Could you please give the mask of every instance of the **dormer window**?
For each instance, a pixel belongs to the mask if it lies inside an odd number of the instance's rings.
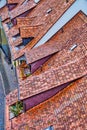
[[[19,50],[23,48],[32,40],[33,40],[34,37],[31,37],[27,38],[23,38],[22,40],[23,42],[19,45],[15,47],[15,50]],[[16,35],[16,37],[14,37],[14,41],[15,39],[16,41],[17,37],[20,37]]]
[[[19,33],[17,34],[16,35],[12,37],[13,41],[14,41],[21,36],[20,35]]]
[[[28,37],[30,38],[25,38],[21,39],[23,40],[23,45],[26,46],[30,41],[34,39],[34,37]]]
[[[15,47],[15,49],[16,51],[24,48],[24,46],[25,45],[21,44]]]
[[[13,26],[12,22],[8,22],[7,25],[10,30],[11,26],[12,28]]]

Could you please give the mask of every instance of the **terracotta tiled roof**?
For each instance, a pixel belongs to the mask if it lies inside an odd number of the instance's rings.
[[[39,29],[39,33],[38,33],[37,37],[34,38],[34,40],[32,40],[30,44],[29,43],[30,48],[34,46],[37,42],[47,31],[59,18],[64,12],[64,11],[68,9],[72,2],[74,2],[74,0],[72,1],[68,1],[70,2],[66,4],[66,2],[62,1],[61,1],[59,5],[59,0],[57,3],[56,0],[54,1],[55,0],[49,1],[50,0],[44,2],[44,0],[42,1],[41,1],[35,9],[33,9],[32,13],[29,13],[31,14],[27,17],[30,17],[32,19],[32,17],[36,17],[32,20],[31,21],[32,21],[30,25],[31,26],[41,25],[42,24],[41,28],[42,29],[38,28]],[[52,8],[52,12],[49,13],[51,14],[47,14],[46,12],[49,8],[49,5],[51,5],[50,7]],[[23,54],[23,50],[21,53]],[[44,7],[43,4],[43,2],[44,3]],[[25,35],[27,34],[22,34]],[[40,10],[42,11],[39,11]],[[61,11],[58,11],[59,10]],[[26,20],[25,21],[26,23]],[[28,45],[27,46],[28,48]]]
[[[30,17],[36,17],[36,19],[32,21],[31,25],[32,23],[32,25],[36,25],[40,23],[41,23],[41,21],[45,23],[43,24],[48,24],[49,22],[49,26],[53,26],[51,25],[57,21],[57,20],[63,13],[75,0],[70,0],[67,4],[66,1],[53,0],[49,1],[51,0],[44,1],[46,0],[41,0],[40,2],[33,11],[29,13],[28,17],[32,18]],[[52,9],[52,10],[48,15],[47,13],[48,9]],[[48,30],[48,26],[47,29],[45,30]],[[49,20],[50,18],[50,22]]]
[[[79,12],[79,16],[86,24],[87,22],[87,16],[86,18],[85,13],[84,15],[82,11],[80,14]]]
[[[12,0],[8,0],[8,4],[19,3],[19,0],[14,0],[16,1]],[[20,1],[21,1],[22,0],[20,0]]]
[[[27,11],[30,10],[30,9],[35,7],[37,5],[34,3],[35,2],[31,0],[29,1],[25,4],[23,4],[19,6],[16,7],[16,8],[9,12],[11,19],[12,19]],[[26,9],[25,7],[26,5]]]
[[[17,26],[14,26],[10,29],[9,29],[7,33],[8,37],[11,36],[11,37],[19,33],[19,30]]]
[[[87,54],[82,57],[77,59],[77,58],[59,67],[53,68],[52,68],[49,70],[37,76],[33,76],[32,78],[32,76],[20,82],[20,98],[23,99],[31,96],[42,92],[50,89],[65,83],[79,78],[87,74]],[[17,92],[16,90],[16,94],[15,91],[10,93],[10,103],[12,103],[16,101],[17,99]]]
[[[82,30],[84,30],[82,34],[81,32],[81,35],[77,37],[75,37],[71,39],[67,42],[67,46],[63,48],[66,48],[53,56],[45,63],[44,64],[41,69],[40,67],[33,75],[37,75],[44,72],[45,71],[51,68],[52,67],[57,67],[68,62],[70,62],[71,58],[73,61],[74,57],[77,58],[82,56],[80,55],[83,55],[87,53],[85,45],[86,45],[87,39],[87,34],[86,29],[86,28]],[[70,48],[74,45],[76,44],[77,46],[78,47],[74,49],[73,53],[71,52],[70,54]],[[67,52],[68,49],[68,54]]]
[[[41,1],[39,5],[29,14],[30,18],[33,17],[34,17],[36,18],[32,21],[31,26],[40,25],[42,24],[42,27],[40,32],[38,36],[37,37],[39,38],[37,38],[33,41],[32,46],[36,44],[36,43],[47,31],[59,18],[64,12],[66,9],[67,11],[67,8],[71,5],[72,1],[69,2],[71,3],[66,4],[66,2],[64,1],[58,1],[54,0],[56,1],[52,0],[51,1],[49,0],[44,2],[44,1],[45,0]],[[50,8],[52,8],[52,11],[48,14],[45,12]],[[60,11],[60,12],[58,11],[59,9]],[[44,7],[43,5],[44,3]],[[43,28],[43,32],[42,30]],[[38,17],[35,17],[36,16]]]
[[[20,29],[20,34],[22,38],[32,37],[36,37],[39,33],[41,31],[41,27],[40,26],[42,25],[37,25],[39,26],[32,26],[28,27],[30,26],[22,27]]]
[[[66,83],[74,81],[74,83],[69,86],[61,92],[45,102],[40,104],[31,110],[27,111],[27,112],[22,114],[16,118],[12,120],[13,129],[19,129],[19,126],[24,124],[22,123],[27,123],[34,128],[38,130],[46,128],[50,125],[54,125],[54,129],[69,129],[67,130],[76,129],[85,129],[86,119],[86,107],[85,103],[87,99],[86,88],[87,90],[87,32],[87,18],[81,11],[60,30],[46,43],[36,48],[33,47],[63,14],[75,0],[69,0],[69,2],[57,0],[42,0],[36,5],[33,0],[28,1],[28,3],[23,5],[24,0],[8,0],[8,3],[18,3],[16,7],[9,13],[12,19],[14,20],[25,12],[28,11],[27,17],[21,18],[23,17],[17,18],[17,25],[11,28],[12,29],[7,29],[5,23],[10,20],[7,14],[8,11],[6,7],[2,8],[6,13],[4,17],[3,11],[0,12],[2,16],[3,20],[8,19],[3,23],[6,28],[6,32],[11,50],[12,51],[12,55],[14,59],[18,58],[24,54],[27,61],[27,64],[31,64],[42,59],[52,55],[52,57],[42,66],[42,70],[37,74],[31,75],[25,79],[22,80],[20,77],[19,67],[17,67],[17,74],[20,90],[20,101],[25,99],[48,91]],[[11,122],[9,119],[9,105],[15,103],[18,99],[18,90],[16,89],[10,93],[6,97],[6,109],[7,113],[6,118],[6,130],[11,130]],[[23,38],[34,37],[34,39],[27,45],[24,48],[17,51],[15,50],[15,46],[20,45],[18,44],[22,43]],[[14,42],[13,38],[17,34],[21,34]],[[77,47],[72,50],[71,49],[74,44]],[[50,9],[50,13],[46,12]],[[82,121],[82,126],[81,124]]]
[[[53,43],[46,46],[45,44],[43,47],[39,47],[35,49],[31,49],[28,53],[27,51],[25,55],[26,56],[27,64],[32,63],[47,56],[55,53],[59,51],[59,49],[55,44],[57,43]]]
[[[87,42],[85,42],[83,43],[87,51]]]
[[[52,10],[51,14],[49,14],[47,17],[45,16],[43,18],[44,21],[40,22],[41,24],[44,23],[45,23],[44,27],[43,25],[41,28],[41,29],[42,31],[42,27],[43,27],[44,30],[45,27],[47,23],[49,26],[50,24],[50,26],[54,23],[51,23],[48,24],[49,21],[50,15],[52,15],[52,19],[54,17],[55,19],[59,17],[59,13],[58,12],[58,17],[56,17],[56,16],[53,10]],[[34,23],[37,21],[42,21],[38,19],[40,18],[41,19],[42,19],[42,15],[45,15],[42,13],[44,13],[44,10],[41,11],[43,12],[40,12],[40,14],[41,16],[38,15],[38,17],[36,16],[31,15],[31,16],[28,16],[28,19],[30,17],[30,21],[32,21],[31,24],[32,26],[32,22],[34,22],[33,26],[39,25],[39,23]],[[62,3],[63,2],[59,3],[64,5],[61,6],[64,6],[64,10],[62,9],[60,10],[65,11],[67,9],[74,0],[69,1],[66,5],[66,2]],[[18,33],[18,28],[16,31],[15,27],[11,27],[13,28],[9,31],[9,35],[14,35]],[[37,10],[37,14],[39,10],[37,9],[42,8],[42,3],[45,1],[42,2],[42,0],[38,6],[40,8],[38,8],[34,10],[34,13],[35,15]],[[57,3],[53,1],[50,1],[54,3],[53,5],[52,5],[55,10],[55,7],[59,6],[55,4],[57,4]],[[48,9],[49,6],[48,5],[49,1],[48,3],[45,3],[45,6],[48,6],[46,8]],[[37,42],[38,37],[36,37],[33,41],[35,43],[36,40]],[[21,53],[18,54],[20,55],[22,53],[22,56],[23,54],[23,50],[22,52],[20,50],[19,52],[21,52]],[[46,29],[43,31],[40,32],[42,33],[42,32],[46,31]],[[14,51],[12,52],[15,52],[14,46],[13,49]],[[30,46],[32,47],[32,42]],[[17,10],[17,7],[14,9]],[[21,6],[17,6],[20,7],[21,9]],[[13,9],[11,12],[14,11]],[[50,4],[52,4],[51,2]],[[46,7],[43,7],[44,8]],[[62,12],[61,13],[62,15]],[[54,13],[54,16],[53,15]],[[13,46],[13,43],[12,44]],[[14,57],[14,54],[13,55]]]
[[[87,76],[84,77],[76,81],[50,99],[43,103],[42,103],[30,110],[25,113],[24,113],[17,118],[12,120],[13,127],[16,129],[17,129],[22,125],[26,123],[30,126],[29,127],[35,128],[37,130],[43,129],[49,127],[47,126],[53,125],[54,129],[59,130],[66,129],[70,130],[73,129],[77,129],[77,128],[86,130],[86,121],[87,111],[86,107],[87,95],[86,91],[87,89]],[[8,123],[8,124],[6,128],[8,128],[8,130],[10,130],[10,125],[9,118],[7,119],[6,117],[6,124]],[[7,102],[9,98],[10,97],[7,97]],[[9,104],[8,101],[7,104]]]
[[[15,46],[13,45],[17,46],[21,44],[22,42],[22,38],[20,37],[18,38],[14,41],[12,42],[14,43],[11,45]]]
[[[8,10],[7,6],[5,6],[1,9],[0,10],[0,15],[2,19],[2,21],[7,20],[5,19],[9,18]]]
[[[61,33],[61,30],[46,43],[46,45],[47,47],[47,44],[51,44],[52,41],[53,44],[54,42],[55,46],[59,46],[62,50],[62,47],[66,46],[67,44],[66,45],[67,41],[69,41],[71,39],[75,39],[72,37],[79,37],[79,35],[81,35],[82,28],[85,28],[86,27],[86,23],[84,27],[84,21],[80,18],[79,18],[77,14],[67,25],[65,25],[64,29],[64,33]],[[24,49],[20,50],[19,54],[17,56],[15,51],[14,58],[15,59],[19,57],[25,53],[27,53],[28,56],[28,52],[31,53],[29,52],[32,47],[32,42],[34,42],[36,38],[38,39],[38,37],[37,37],[35,38],[33,38],[35,39],[31,41]],[[38,48],[37,46],[38,49],[37,49],[39,53],[39,48],[44,46],[42,45]],[[74,21],[74,25],[73,23]],[[69,29],[68,27],[69,25]],[[51,42],[49,41],[51,40]],[[84,29],[83,30],[84,32]],[[66,40],[63,40],[64,39]],[[39,55],[38,56],[39,58]]]
[[[61,48],[61,42],[60,45],[58,41],[56,41],[56,43],[51,41],[51,44],[47,44],[49,45],[45,44],[39,47],[26,52],[25,54],[27,59],[27,63],[30,63],[38,60],[42,58],[51,54],[52,54],[52,48],[56,48],[59,52],[63,47],[63,45]],[[87,41],[85,38],[86,38],[86,32],[85,31],[86,29],[83,31],[84,33],[81,33],[82,36],[78,37],[77,38],[75,34],[75,38],[76,37],[73,41],[70,40],[70,43],[68,40],[69,43],[66,44],[66,48],[67,46],[68,48],[68,50],[70,46],[76,43],[79,45],[80,44],[82,43],[80,42],[84,43],[85,39]],[[49,53],[50,48],[51,50]],[[83,39],[84,36],[84,41]],[[75,40],[78,39],[77,41]],[[65,44],[63,44],[64,45],[65,47]],[[43,50],[45,51],[41,51],[42,50]],[[79,36],[79,34],[77,35]],[[45,49],[46,47],[47,49]],[[85,35],[82,35],[83,34]],[[46,51],[47,50],[47,53]]]
[[[32,22],[37,16],[36,17],[32,17],[28,18],[30,17],[24,17],[26,18],[21,17],[17,18],[17,22],[18,28],[30,26]]]

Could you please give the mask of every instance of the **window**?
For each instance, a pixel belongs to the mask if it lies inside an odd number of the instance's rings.
[[[25,38],[21,39],[23,40],[23,45],[26,46],[30,41],[34,39],[34,37],[28,37],[30,38]]]
[[[70,51],[73,51],[77,46],[75,43],[70,49]]]
[[[16,51],[24,48],[24,45],[21,44],[17,46],[15,48]]]
[[[7,25],[10,30],[11,26],[12,28],[13,26],[12,22],[8,22]]]
[[[24,48],[31,40],[33,40],[34,37],[31,37],[27,38],[23,38],[22,40],[23,42],[19,45],[15,46],[15,50],[19,50]],[[14,37],[13,38],[14,41],[19,37],[21,36],[16,36]]]
[[[44,130],[54,130],[53,126],[49,126],[49,127]]]
[[[52,10],[50,7],[46,12],[49,14]]]
[[[20,35],[19,33],[17,34],[16,35],[12,37],[13,41],[14,41],[21,36]]]

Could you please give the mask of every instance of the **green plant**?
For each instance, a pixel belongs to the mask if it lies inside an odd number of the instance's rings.
[[[16,68],[16,61],[14,61],[14,65]]]
[[[23,110],[23,102],[19,101],[17,102],[16,103],[16,104],[11,106],[10,108],[10,112],[11,112],[15,115],[13,116],[18,116]]]
[[[27,76],[27,77],[31,75],[30,73],[25,75]]]

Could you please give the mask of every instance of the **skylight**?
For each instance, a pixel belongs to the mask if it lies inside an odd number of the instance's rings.
[[[46,12],[49,14],[52,10],[50,7]]]
[[[70,49],[70,51],[73,51],[77,46],[75,43]]]
[[[44,130],[54,130],[53,127],[54,126],[49,126],[49,127]]]

